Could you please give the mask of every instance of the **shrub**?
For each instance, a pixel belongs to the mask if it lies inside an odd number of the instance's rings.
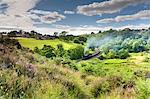
[[[100,81],[98,81],[94,83],[94,85],[91,90],[92,93],[94,97],[97,97],[103,94],[105,94],[110,91],[110,86],[108,82],[104,80]]]
[[[15,44],[18,49],[21,49],[22,47],[20,43],[19,42],[15,42],[17,43]]]
[[[79,38],[79,42],[80,41],[86,42],[87,40],[87,38],[82,36],[79,36],[78,40]]]
[[[145,57],[143,61],[144,62],[149,62],[150,61],[149,57]]]
[[[81,46],[77,46],[76,48],[68,50],[68,54],[71,60],[75,60],[80,59],[83,57],[84,53],[84,48]]]
[[[62,63],[63,59],[59,57],[55,57],[57,58],[54,58],[54,63],[55,61],[56,65],[60,65]]]
[[[126,59],[129,55],[129,52],[127,50],[121,49],[118,53],[118,58],[122,59]]]
[[[135,84],[137,85],[136,88],[137,89],[136,92],[138,96],[139,99],[149,99],[150,97],[150,85],[149,87],[150,83],[150,80],[148,79],[145,81],[140,80]]]
[[[40,48],[36,47],[34,48],[34,52],[39,53],[39,49]]]
[[[81,44],[83,45],[85,41],[86,43],[87,39],[88,38],[81,36],[78,37],[74,39],[74,43]]]
[[[113,50],[109,50],[108,55],[107,53],[107,58],[113,59],[116,58],[116,52]]]
[[[58,44],[57,47],[56,51],[55,52],[56,56],[59,57],[63,57],[65,54],[65,50],[62,44]]]
[[[120,86],[121,86],[122,82],[122,78],[118,76],[113,76],[106,79],[103,79],[96,81],[93,83],[93,87],[92,87],[91,91],[94,96],[94,97],[98,97],[98,96],[110,93],[111,91],[112,90]]]
[[[44,45],[42,49],[38,49],[37,47],[34,48],[34,52],[35,52],[43,56],[46,56],[48,58],[52,58],[56,56],[55,53],[55,48],[51,47],[53,46],[48,45]]]
[[[80,44],[80,41],[78,39],[74,39],[74,43]]]

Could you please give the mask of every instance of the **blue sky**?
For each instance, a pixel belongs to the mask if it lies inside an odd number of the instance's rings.
[[[0,27],[1,31],[6,30],[15,29],[32,30],[36,30],[36,31],[49,34],[50,33],[56,32],[67,31],[72,34],[81,34],[85,33],[96,32],[100,30],[107,30],[111,28],[117,29],[121,29],[129,27],[130,28],[146,28],[150,27],[150,0],[1,0],[0,3]]]

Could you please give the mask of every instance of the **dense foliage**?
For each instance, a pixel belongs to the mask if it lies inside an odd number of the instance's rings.
[[[68,54],[70,58],[70,59],[74,60],[81,59],[84,55],[84,48],[81,46],[79,46],[73,49],[68,50]]]
[[[74,43],[80,44],[84,45],[84,44],[87,40],[88,39],[84,36],[80,36],[74,39]]]
[[[24,48],[18,41],[8,37],[4,38],[0,35],[0,99],[56,99],[54,98],[62,99],[150,99],[150,78],[150,55],[149,51],[150,47],[150,36],[149,38],[150,30],[133,30],[125,29],[127,30],[117,31],[113,30],[102,32],[97,33],[99,34],[92,33],[87,41],[87,47],[84,49],[84,45],[72,46],[66,49],[62,43],[59,44],[59,40],[53,40],[58,42],[54,47],[51,40],[49,41],[52,43],[48,43],[42,47],[35,47],[34,52],[28,48]],[[101,50],[99,56],[93,58],[88,60],[81,60],[85,53],[92,54],[97,51]],[[62,32],[61,37],[66,36],[66,32]],[[80,39],[78,38],[79,41],[86,40],[81,37]],[[97,59],[101,56],[104,59]],[[42,42],[44,40],[38,40]]]
[[[87,47],[90,48],[99,48],[101,50],[102,54],[105,58],[119,58],[123,59],[128,57],[129,55],[129,53],[136,53],[146,51],[149,49],[150,49],[149,45],[150,39],[150,30],[133,30],[128,29],[120,31],[112,30],[106,31],[95,35],[89,38],[87,42]]]
[[[62,44],[58,44],[56,49],[49,45],[44,45],[42,49],[40,49],[37,47],[35,47],[34,52],[35,52],[43,56],[46,56],[47,58],[62,57],[68,58],[72,60],[74,60],[81,59],[84,55],[84,48],[82,46],[78,46],[74,48],[67,50],[64,49]]]

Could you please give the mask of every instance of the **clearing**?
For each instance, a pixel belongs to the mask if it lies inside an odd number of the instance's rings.
[[[33,50],[35,47],[42,48],[44,44],[45,45],[51,45],[52,47],[56,47],[58,43],[59,44],[62,44],[66,50],[71,49],[69,48],[73,48],[77,46],[78,46],[78,44],[67,42],[62,41],[58,39],[52,40],[38,40],[31,38],[16,38],[20,43],[23,47],[25,47],[29,48]]]

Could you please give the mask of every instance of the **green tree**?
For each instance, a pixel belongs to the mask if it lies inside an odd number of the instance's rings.
[[[39,48],[37,47],[35,47],[34,50],[35,53],[39,53]]]
[[[12,31],[8,33],[8,36],[11,37],[16,37],[16,35],[17,31]]]
[[[79,36],[78,39],[80,41],[86,42],[87,40],[87,38],[83,36]]]
[[[59,34],[62,36],[67,36],[65,35],[69,32],[63,31]]]
[[[125,58],[129,57],[129,52],[127,50],[123,49],[122,49],[120,50],[119,50],[118,54],[118,58],[123,59],[127,59]]]
[[[65,54],[65,50],[62,44],[58,44],[57,46],[57,50],[55,52],[56,56],[59,57],[63,57]]]
[[[56,56],[55,53],[55,48],[51,47],[53,46],[48,45],[44,45],[43,48],[38,50],[39,49],[35,48],[35,51],[39,53],[40,55],[45,56],[48,58],[52,58]]]
[[[58,36],[59,33],[58,32],[54,32],[54,36]]]
[[[68,54],[71,60],[75,60],[80,59],[83,57],[84,53],[84,48],[81,46],[77,46],[76,48],[68,50]]]
[[[110,50],[109,51],[107,55],[107,58],[113,59],[116,58],[116,52],[112,49]]]
[[[79,44],[80,44],[80,42],[76,37],[76,40],[75,38],[73,42]]]

